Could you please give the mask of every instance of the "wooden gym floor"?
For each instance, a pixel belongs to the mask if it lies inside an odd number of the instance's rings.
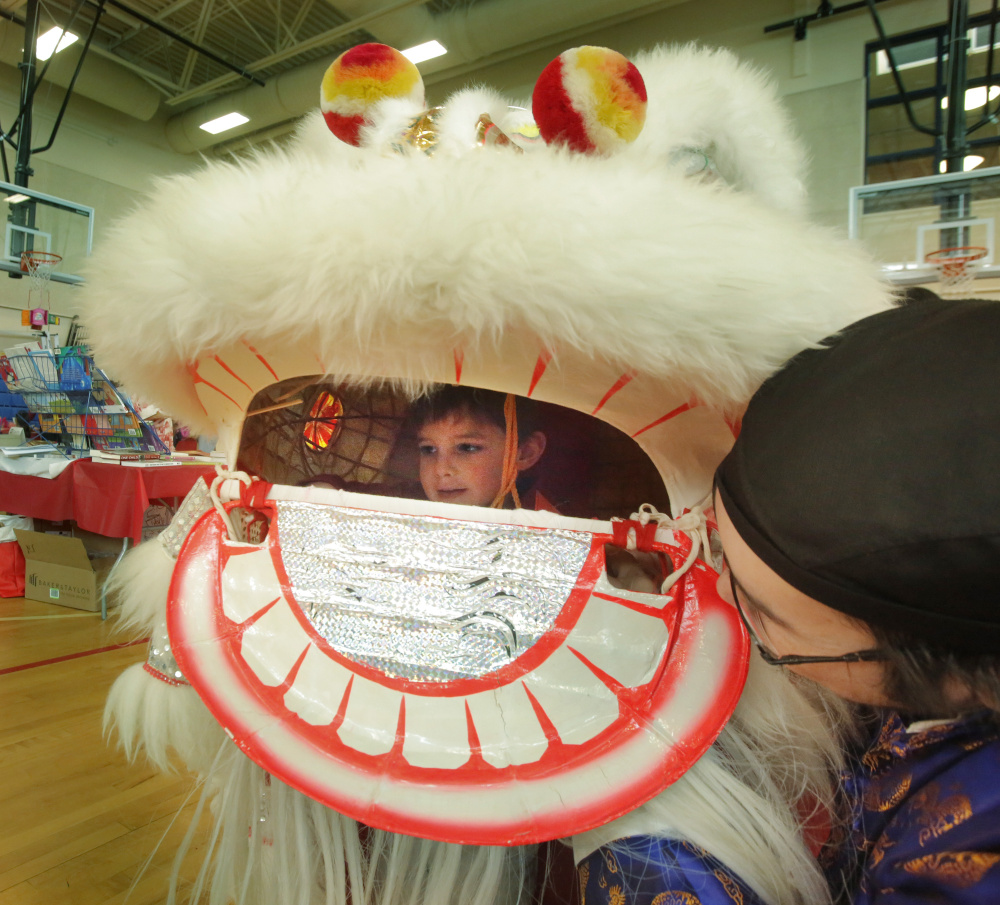
[[[0,599],[0,904],[5,905],[159,905],[165,901],[171,864],[196,802],[186,799],[194,784],[188,775],[164,776],[141,761],[131,766],[114,744],[103,739],[101,722],[105,696],[114,679],[130,664],[145,659],[145,645],[114,633],[114,616],[104,623],[97,614],[21,599]],[[204,851],[197,841],[181,872],[179,905],[188,903],[188,892]],[[206,819],[196,838],[204,839],[208,828]]]

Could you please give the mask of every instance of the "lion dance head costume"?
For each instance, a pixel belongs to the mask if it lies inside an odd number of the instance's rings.
[[[204,434],[217,436],[230,466],[191,492],[168,529],[130,554],[116,575],[125,623],[151,636],[148,660],[120,676],[106,711],[127,746],[167,768],[175,756],[199,776],[216,823],[196,892],[214,903],[491,903],[529,901],[544,866],[538,844],[565,839],[579,858],[635,833],[675,838],[707,851],[767,903],[822,902],[828,897],[802,829],[825,799],[834,743],[814,702],[776,670],[759,669],[735,611],[716,596],[710,494],[713,470],[731,445],[744,401],[783,360],[890,301],[866,257],[803,217],[802,157],[767,81],[720,50],[660,49],[631,61],[600,47],[566,51],[540,75],[529,112],[484,89],[466,90],[427,110],[418,71],[390,47],[366,44],[346,52],[326,72],[318,110],[288,147],[169,180],[109,235],[90,269],[85,308],[99,360],[129,388]],[[420,499],[411,408],[447,384],[505,393],[505,473],[511,478],[517,414],[530,406],[549,445],[531,480],[551,509],[473,507]]]

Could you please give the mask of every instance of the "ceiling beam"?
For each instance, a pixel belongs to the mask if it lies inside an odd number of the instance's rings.
[[[294,44],[299,31],[302,27],[306,19],[313,9],[315,5],[315,0],[304,0],[293,19],[285,28],[287,33],[287,37],[281,41],[279,46],[283,49]]]
[[[261,34],[253,23],[245,16],[240,8],[242,4],[233,0],[226,0],[226,5],[231,9],[258,41],[262,47],[267,48],[276,46]]]
[[[151,17],[151,19],[158,23],[162,23],[168,18],[188,5],[196,0],[177,0]],[[142,23],[133,26],[128,32],[123,34],[113,47],[117,47],[135,37],[152,26]]]
[[[341,25],[298,43],[286,49],[250,63],[242,67],[249,72],[257,72],[282,62],[301,53],[334,43],[339,39],[351,34],[384,17],[412,7],[425,5],[428,0],[399,0],[401,1],[366,15],[360,16]],[[227,73],[166,101],[170,105],[178,105],[222,88],[236,80],[238,76],[234,73]]]
[[[249,72],[245,68],[232,63],[207,48],[196,45],[183,35],[166,26],[151,19],[144,14],[127,6],[120,0],[101,0],[108,5],[119,8],[136,19],[150,25],[158,31],[167,35],[174,40],[198,52],[225,67],[237,76],[263,87],[265,82]],[[86,0],[91,4],[94,0]]]
[[[215,0],[204,0],[199,16],[193,37],[194,41],[199,43],[203,41],[210,21],[212,12],[215,6]],[[183,89],[187,89],[190,85],[191,78],[199,55],[197,51],[189,49],[185,59],[184,66],[179,81]]]

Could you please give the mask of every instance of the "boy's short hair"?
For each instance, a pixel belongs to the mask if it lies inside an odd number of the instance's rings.
[[[468,413],[475,417],[480,417],[506,431],[505,404],[508,393],[468,386],[444,385],[415,401],[411,407],[408,418],[414,432],[419,431],[424,425],[438,421],[454,413]],[[518,436],[523,439],[539,430],[538,406],[533,400],[517,397]]]

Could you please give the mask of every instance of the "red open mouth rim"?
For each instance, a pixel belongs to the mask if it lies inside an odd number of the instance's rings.
[[[524,844],[571,835],[611,821],[648,800],[681,776],[715,740],[736,704],[748,669],[749,645],[735,611],[715,594],[715,572],[697,561],[668,597],[618,591],[601,583],[604,544],[613,541],[609,523],[585,522],[592,535],[591,549],[575,587],[552,628],[506,668],[485,676],[448,683],[414,682],[385,676],[332,650],[296,605],[280,559],[280,526],[273,528],[263,547],[230,542],[218,513],[205,514],[186,539],[175,570],[168,602],[168,628],[179,667],[219,722],[253,761],[299,791],[359,821],[394,832],[465,844]],[[574,632],[587,608],[626,608],[628,620],[659,620],[667,639],[652,677],[638,686],[625,686],[574,645]],[[499,748],[485,749],[476,720],[489,686],[527,698],[544,739],[535,734],[544,750],[536,759],[498,766]],[[279,685],[265,685],[248,665],[242,653],[243,637],[275,606],[287,607],[309,643]],[[328,725],[310,725],[285,705],[305,658],[320,655],[351,673],[340,705]],[[559,733],[567,718],[549,707],[544,676],[561,676],[560,668],[592,683],[580,691],[596,710],[608,709],[609,692],[617,703],[617,717],[580,743],[566,743]],[[224,613],[222,576],[231,557],[265,554],[273,565],[277,595],[249,618],[236,622]],[[433,728],[437,707],[443,723],[454,724],[463,705],[467,734],[459,746],[469,754],[460,765],[415,764],[406,749],[415,733],[411,718]],[[371,753],[345,743],[341,734],[348,719],[357,735],[354,699],[392,703],[393,738],[388,750]],[[370,511],[372,502],[359,495],[342,494]],[[384,727],[387,715],[367,714]]]

